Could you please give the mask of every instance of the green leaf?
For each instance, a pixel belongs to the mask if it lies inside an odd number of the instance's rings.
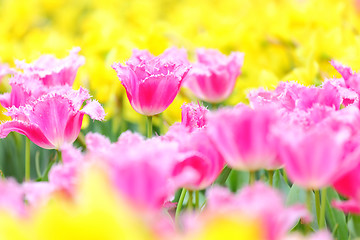
[[[247,185],[248,185],[249,179],[249,173],[244,171],[238,171],[233,169],[230,174],[228,179],[226,183],[228,188],[233,192],[237,192],[238,190]]]
[[[289,191],[290,191],[290,187],[285,181],[280,171],[281,170],[276,170],[273,177],[273,187],[279,189],[284,195],[288,195]]]
[[[348,223],[348,228],[353,238],[354,237],[360,237],[360,216],[356,215],[351,215],[350,219]]]
[[[338,239],[348,239],[349,235],[349,233],[346,222],[346,218],[344,213],[333,208],[332,209],[331,202],[334,200],[340,200],[339,196],[333,188],[329,188],[328,187],[327,192],[326,212],[325,214],[328,227],[331,232],[335,232],[335,237]],[[336,231],[334,231],[335,229],[336,227]]]
[[[305,205],[306,207],[306,194],[307,196],[306,190],[305,190],[298,186],[294,184],[293,184],[287,196],[286,203],[286,205],[291,206],[291,205],[300,203]],[[318,226],[316,219],[315,208],[315,197],[313,191],[311,191],[311,199],[310,197],[311,205],[311,213],[313,217],[313,220],[311,224],[310,224],[312,229],[318,230],[319,229]]]

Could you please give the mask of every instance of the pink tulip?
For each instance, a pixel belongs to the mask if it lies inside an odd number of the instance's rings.
[[[152,56],[148,51],[134,51],[132,57],[123,65],[119,63],[114,63],[112,66],[117,73],[122,85],[125,87],[129,101],[134,110],[141,114],[149,116],[155,115],[162,112],[172,103],[180,88],[183,79],[189,70],[189,65],[184,63],[181,59],[183,51],[174,49],[174,48],[157,57]],[[179,55],[180,60],[175,57],[178,51],[180,56]]]
[[[23,61],[16,61],[17,67],[23,70],[25,74],[29,74],[37,76],[42,81],[45,86],[67,85],[72,86],[77,73],[78,68],[85,63],[85,58],[78,55],[80,48],[76,47],[71,50],[69,56],[63,59],[58,59],[52,55],[43,55],[38,59],[32,63],[28,64]]]
[[[214,49],[197,49],[197,58],[198,62],[194,63],[185,81],[185,85],[190,88],[193,93],[200,99],[212,103],[218,103],[223,101],[228,98],[234,89],[237,77],[241,74],[240,68],[242,67],[244,59],[244,54],[239,52],[233,52],[228,57]]]
[[[341,74],[342,78],[330,80],[331,83],[339,89],[344,100],[343,99],[345,107],[346,106],[350,104],[355,104],[359,106],[360,81],[360,74],[359,74],[355,72],[349,67],[344,65],[339,62],[332,60],[331,63],[334,68]]]
[[[121,134],[117,142],[111,143],[109,139],[102,135],[98,133],[91,133],[91,132],[86,135],[85,140],[87,148],[87,158],[95,159],[99,159],[102,161],[109,161],[114,157],[114,153],[122,151],[126,151],[129,147],[134,146],[144,141],[144,137],[139,134],[135,133],[131,133],[130,131],[126,131]]]
[[[306,131],[298,129],[280,129],[279,150],[281,159],[283,162],[287,173],[291,181],[301,186],[306,189],[312,189],[316,190],[329,186],[338,178],[343,174],[351,169],[356,165],[359,154],[357,150],[348,155],[344,144],[349,141],[350,133],[348,129],[344,128],[336,132],[326,125],[318,125]]]
[[[52,149],[59,149],[65,143],[71,143],[75,141],[80,131],[84,114],[88,114],[92,119],[103,120],[105,115],[104,111],[100,104],[96,101],[89,101],[81,111],[80,109],[84,101],[90,98],[87,90],[81,88],[77,91],[71,90],[56,91],[42,96],[36,100],[23,106],[18,107],[12,107],[8,109],[8,115],[12,117],[12,121],[7,121],[0,125],[0,137],[5,138],[10,132],[14,131],[27,136],[32,142],[43,148]]]
[[[22,68],[24,73],[16,73],[9,81],[10,86],[11,84],[12,89],[11,93],[7,93],[0,95],[0,102],[3,107],[10,107],[14,106],[17,107],[22,106],[38,98],[42,95],[57,89],[66,88],[70,88],[74,81],[78,68],[83,65],[85,60],[84,57],[77,55],[81,48],[74,48],[68,57],[63,59],[58,59],[51,55],[42,55],[39,59],[32,63],[28,64],[22,61],[17,61],[17,67]]]
[[[282,239],[301,218],[307,223],[311,218],[305,207],[301,205],[296,205],[288,207],[285,206],[283,197],[278,191],[259,182],[258,182],[253,185],[246,187],[235,195],[229,192],[229,190],[224,188],[212,188],[208,193],[207,210],[217,212],[226,212],[241,211],[242,213],[257,217],[261,220],[265,229],[266,239],[273,240],[278,239]]]
[[[163,137],[164,141],[171,139],[171,141],[179,143],[179,152],[176,157],[176,161],[172,171],[172,177],[175,183],[175,186],[179,188],[182,187],[193,190],[201,190],[211,185],[216,179],[224,167],[225,162],[222,156],[211,141],[207,134],[205,133],[204,129],[198,130],[188,133],[188,129],[179,124],[178,129],[174,128],[169,129],[171,138]]]
[[[35,100],[42,95],[47,93],[51,90],[45,86],[41,82],[38,76],[27,74],[22,74],[16,73],[11,79],[10,77],[9,83],[12,88],[11,92],[0,95],[0,102],[2,106],[8,108],[13,106],[16,107],[22,106],[30,102]]]
[[[175,190],[174,184],[171,180],[171,174],[175,161],[175,157],[177,153],[177,145],[173,143],[163,142],[156,138],[150,139],[146,141],[142,140],[140,141],[126,133],[124,136],[120,137],[118,142],[110,145],[107,143],[103,142],[101,149],[106,145],[110,146],[106,155],[100,154],[105,151],[98,152],[95,156],[98,159],[102,159],[105,167],[107,169],[111,181],[120,194],[124,196],[140,208],[151,209],[158,209],[162,207],[167,200],[174,194]],[[99,137],[93,135],[91,139],[98,141],[102,141]],[[86,156],[90,157],[96,151],[92,151]],[[106,157],[101,158],[101,155]]]
[[[194,130],[195,129],[203,128],[206,124],[207,122],[206,118],[206,114],[209,112],[206,107],[201,106],[200,104],[195,105],[197,104],[189,103],[191,104],[185,104],[181,106],[182,111],[181,113],[182,117],[181,124],[190,129],[190,131]]]
[[[284,111],[294,111],[295,109],[306,110],[312,107],[317,104],[334,108],[339,109],[341,101],[340,94],[335,86],[328,82],[324,83],[322,87],[307,87],[294,82],[280,82],[278,86],[275,90],[271,91],[266,91],[262,89],[256,90],[251,92],[248,96],[250,101],[250,105],[255,108],[266,105],[275,105]]]
[[[209,114],[208,119],[207,131],[211,139],[219,150],[228,164],[233,168],[240,170],[244,170],[253,171],[261,169],[274,169],[279,168],[281,164],[277,157],[277,150],[271,130],[277,121],[276,115],[272,109],[261,109],[253,110],[245,106],[232,109],[222,109],[212,114]]]

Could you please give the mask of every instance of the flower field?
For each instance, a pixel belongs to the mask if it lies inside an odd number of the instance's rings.
[[[197,1],[143,0],[78,0],[0,0],[0,239],[38,240],[45,239],[144,239],[160,240],[225,239],[303,240],[360,239],[360,0],[253,0],[201,0]]]

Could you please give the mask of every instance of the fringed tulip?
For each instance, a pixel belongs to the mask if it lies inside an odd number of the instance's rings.
[[[97,101],[88,101],[82,110],[80,109],[84,101],[91,98],[87,90],[81,88],[77,91],[56,91],[42,96],[36,100],[23,106],[17,107],[12,107],[8,109],[8,115],[13,119],[0,125],[0,137],[5,138],[10,132],[14,131],[27,136],[32,142],[43,148],[50,149],[59,149],[65,143],[71,143],[75,141],[80,131],[84,114],[89,115],[92,119],[103,120],[105,116],[104,110]]]
[[[114,63],[112,66],[117,73],[119,79],[126,90],[127,95],[131,105],[138,113],[148,116],[152,116],[163,112],[174,100],[180,88],[181,84],[189,69],[189,65],[176,58],[177,52],[180,51],[180,57],[183,51],[174,49],[174,48],[157,57],[153,56],[147,51],[134,51],[132,57],[123,65],[119,63]]]
[[[262,89],[256,90],[251,92],[248,96],[250,101],[250,105],[255,108],[266,105],[275,105],[284,110],[285,111],[293,111],[294,109],[307,110],[314,106],[316,104],[335,108],[337,110],[340,108],[341,100],[340,94],[335,86],[327,82],[320,87],[308,87],[298,84],[294,82],[280,82],[277,88],[273,91],[266,91]]]
[[[193,190],[201,190],[211,185],[216,179],[224,167],[225,163],[224,159],[203,129],[188,133],[184,126],[178,125],[180,129],[172,128],[169,134],[172,135],[172,141],[179,143],[179,152],[177,155],[175,163],[172,172],[172,176],[176,187],[182,187]],[[163,138],[166,139],[167,135]]]
[[[206,114],[210,111],[205,107],[200,105],[200,104],[195,105],[197,104],[189,103],[191,104],[185,104],[180,108],[182,109],[181,116],[181,124],[190,129],[190,131],[194,130],[195,129],[203,128],[206,124],[207,123]]]
[[[184,83],[195,95],[197,97],[202,100],[213,103],[218,103],[223,101],[229,97],[233,90],[237,79],[240,74],[244,59],[244,54],[239,52],[234,52],[227,56],[224,55],[217,50],[213,49],[197,49],[197,62],[193,64],[191,69]]]
[[[31,75],[25,74],[20,74],[16,73],[11,79],[10,77],[9,83],[12,88],[11,92],[0,95],[0,102],[2,106],[8,108],[13,106],[18,107],[25,105],[25,104],[35,100],[42,95],[49,92],[49,88],[48,88],[42,84],[38,76]]]
[[[244,106],[231,109],[222,109],[208,116],[207,132],[227,163],[233,168],[240,170],[255,171],[261,169],[275,169],[280,168],[281,164],[277,157],[277,150],[271,130],[273,126],[277,121],[276,115],[272,109],[258,109],[254,110]]]
[[[312,189],[317,190],[331,185],[335,180],[355,166],[357,162],[358,150],[350,154],[346,154],[345,145],[349,139],[349,131],[346,129],[341,129],[336,132],[325,125],[321,125],[310,129],[306,131],[291,129],[280,129],[279,132],[280,137],[278,141],[280,157],[284,164],[286,172],[292,182],[301,186],[306,189]]]
[[[69,56],[63,59],[58,59],[52,55],[43,55],[38,59],[32,63],[26,63],[23,61],[16,61],[17,67],[23,70],[25,74],[29,74],[37,76],[42,81],[45,86],[50,86],[65,85],[72,86],[77,73],[78,68],[85,63],[85,58],[78,55],[80,48],[76,47],[71,50]]]

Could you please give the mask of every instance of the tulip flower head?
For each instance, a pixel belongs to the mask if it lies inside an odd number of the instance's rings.
[[[76,76],[78,68],[85,63],[85,58],[78,55],[80,48],[76,47],[71,50],[69,56],[63,59],[58,59],[52,55],[43,55],[38,59],[32,63],[26,63],[23,61],[16,61],[17,67],[23,70],[25,74],[30,74],[38,76],[45,86],[67,85],[72,86]]]
[[[180,55],[181,59],[177,59],[175,51],[182,51],[174,49],[172,49],[157,57],[152,55],[147,51],[134,50],[133,55],[125,64],[115,63],[112,66],[116,72],[122,85],[125,87],[128,98],[132,107],[139,113],[148,116],[152,116],[163,112],[174,100],[180,88],[181,84],[189,69],[189,65],[183,62],[181,53]]]
[[[207,121],[206,118],[206,114],[210,111],[205,107],[200,105],[200,104],[195,105],[197,104],[189,103],[191,104],[186,104],[182,105],[181,110],[182,108],[181,117],[182,115],[181,124],[183,125],[191,130],[195,129],[202,128],[206,125]]]
[[[315,126],[306,131],[295,130],[287,129],[287,131],[281,130],[279,144],[280,159],[284,162],[285,169],[291,181],[306,189],[312,189],[316,190],[329,186],[344,173],[348,171],[356,165],[358,152],[357,150],[350,154],[346,154],[345,145],[349,138],[349,131],[342,129],[336,132],[325,125]]]
[[[84,108],[80,110],[84,101],[91,98],[87,90],[81,88],[77,91],[66,89],[60,91],[56,91],[42,96],[36,100],[29,103],[23,106],[8,108],[7,114],[13,119],[0,125],[0,137],[5,138],[10,132],[14,131],[27,136],[31,141],[42,148],[51,149],[59,149],[65,143],[71,143],[75,141],[80,131],[84,114],[89,115],[92,119],[99,120],[103,120],[105,116],[105,112],[101,106],[97,101],[88,101]]]
[[[244,59],[244,54],[239,52],[233,52],[228,57],[214,49],[197,49],[197,58],[198,62],[194,63],[185,81],[186,86],[190,88],[193,93],[200,99],[208,102],[215,103],[221,102],[228,98],[234,89],[237,77],[241,74],[240,68],[242,67]]]
[[[254,171],[262,169],[274,169],[279,168],[281,164],[277,157],[277,151],[271,131],[272,127],[276,122],[277,118],[272,109],[251,109],[246,106],[240,106],[232,109],[221,109],[215,113],[212,114],[208,114],[208,120],[207,131],[210,137],[223,156],[225,160],[231,167],[239,170]]]

